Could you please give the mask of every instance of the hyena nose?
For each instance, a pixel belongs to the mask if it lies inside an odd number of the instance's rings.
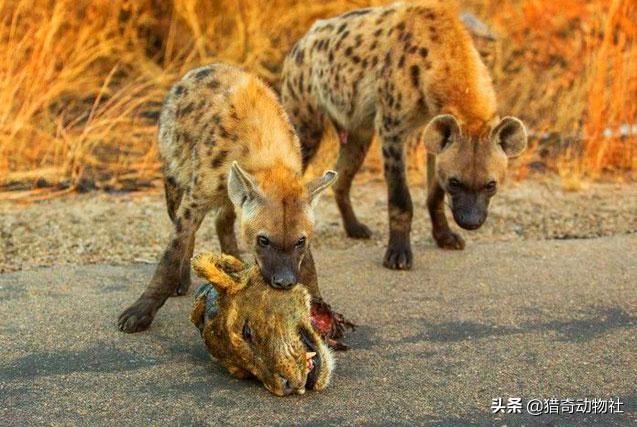
[[[296,284],[297,280],[296,276],[291,272],[281,272],[279,273],[275,273],[272,278],[272,283],[273,287],[285,289],[290,288]]]
[[[479,212],[473,211],[462,211],[455,214],[454,212],[454,216],[458,225],[464,229],[469,230],[474,230],[479,228],[484,222],[486,218],[486,215]]]

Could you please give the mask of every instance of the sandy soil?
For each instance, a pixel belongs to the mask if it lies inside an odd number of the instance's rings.
[[[92,193],[24,205],[13,202],[0,202],[0,272],[14,271],[58,264],[89,264],[96,263],[127,264],[133,262],[153,263],[157,260],[168,238],[170,226],[161,190],[148,193],[115,195],[103,193]],[[586,238],[637,232],[637,184],[593,184],[581,192],[564,192],[556,179],[544,178],[508,183],[493,200],[488,220],[480,230],[473,232],[461,231],[468,244],[477,241],[501,241]],[[371,241],[350,240],[345,236],[332,195],[323,197],[318,208],[317,237],[313,244],[338,249],[363,246],[385,246],[387,233],[386,190],[381,179],[368,180],[353,187],[353,198],[358,215],[375,233]],[[415,210],[412,238],[414,249],[433,246],[428,215],[425,209],[425,188],[421,185],[411,187]],[[211,214],[203,224],[198,236],[197,249],[218,249]]]

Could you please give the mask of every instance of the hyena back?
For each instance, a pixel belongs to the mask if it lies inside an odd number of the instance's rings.
[[[298,139],[274,93],[255,77],[229,65],[215,64],[190,71],[168,92],[160,117],[158,137],[160,155],[163,165],[165,190],[168,212],[173,224],[173,232],[150,284],[137,301],[120,315],[119,326],[122,331],[135,332],[148,328],[156,312],[171,294],[185,294],[190,284],[190,262],[193,252],[196,232],[209,210],[217,211],[215,224],[222,251],[238,257],[239,252],[234,230],[234,223],[238,212],[241,237],[249,251],[253,253],[266,280],[274,287],[286,288],[301,281],[314,297],[320,297],[309,246],[313,228],[312,204],[318,194],[334,181],[336,173],[329,171],[322,177],[306,185],[302,183],[302,163]]]
[[[340,178],[333,188],[348,236],[356,238],[369,238],[371,231],[356,218],[349,196],[352,180],[362,164],[375,132],[381,140],[385,179],[387,183],[390,237],[384,261],[386,268],[409,269],[412,263],[410,234],[413,210],[405,172],[405,140],[426,125],[423,136],[429,155],[428,167],[433,167],[433,155],[437,155],[434,178],[429,184],[428,206],[432,222],[433,237],[441,248],[462,249],[465,241],[450,229],[444,213],[444,195],[448,193],[455,221],[465,229],[477,229],[485,219],[489,200],[505,177],[507,158],[519,155],[526,145],[526,132],[520,120],[511,117],[499,118],[496,112],[496,101],[491,79],[453,5],[441,0],[426,0],[407,4],[399,3],[385,7],[356,10],[334,18],[316,22],[287,57],[284,64],[282,84],[282,100],[301,139],[304,167],[311,160],[318,148],[326,121],[331,121],[342,137],[336,168]]]

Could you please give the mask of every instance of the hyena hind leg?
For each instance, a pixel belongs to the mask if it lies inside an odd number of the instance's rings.
[[[166,200],[168,214],[173,224],[175,223],[176,213],[179,208],[183,196],[184,190],[180,187],[179,187],[174,178],[170,176],[165,176],[164,179],[165,196]]]
[[[353,180],[363,163],[372,141],[372,134],[365,134],[353,133],[349,135],[346,143],[341,144],[338,159],[335,168],[338,174],[338,178],[333,187],[336,201],[343,220],[344,227],[346,232],[349,237],[363,239],[367,239],[371,237],[371,230],[364,224],[358,220],[352,206],[350,192]]]
[[[307,169],[307,167],[314,157],[320,146],[324,133],[323,115],[312,115],[308,113],[295,113],[295,111],[308,107],[302,105],[295,101],[288,100],[284,105],[287,111],[292,111],[290,118],[292,124],[300,140],[301,148],[303,172]]]

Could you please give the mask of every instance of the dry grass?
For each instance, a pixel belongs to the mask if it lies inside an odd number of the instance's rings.
[[[548,163],[558,169],[561,176],[571,181],[582,177],[597,178],[606,173],[619,177],[633,177],[637,167],[637,132],[623,136],[619,135],[621,128],[637,124],[637,5],[633,0],[596,0],[585,2],[574,0],[547,1],[543,0],[527,0],[516,2],[498,2],[490,0],[484,8],[484,14],[494,17],[492,23],[503,36],[498,43],[497,56],[493,70],[504,111],[512,111],[524,118],[536,134],[547,132],[560,132],[560,138],[547,138],[548,143],[554,142],[558,147],[546,147],[545,152],[554,157]],[[540,152],[531,150],[526,158],[537,157]]]
[[[156,115],[167,87],[190,67],[219,60],[245,66],[276,86],[283,56],[314,20],[383,1],[347,0],[315,1],[271,0],[180,0],[96,1],[0,0],[0,185],[26,184],[27,188],[53,184],[88,189],[95,183],[102,187],[120,187],[130,181],[140,183],[158,175],[154,136]],[[522,116],[536,133],[556,130],[561,136],[554,145],[539,141],[521,162],[518,177],[526,176],[528,165],[539,161],[571,180],[610,172],[617,176],[631,176],[637,168],[636,136],[605,137],[604,130],[637,123],[637,7],[634,0],[555,1],[545,0],[489,0],[484,2],[466,1],[462,4],[489,23],[500,38],[496,42],[479,46],[488,56],[504,112]],[[414,144],[411,168],[421,170],[424,163],[422,149]],[[371,170],[377,170],[380,160],[374,152],[367,163]],[[335,151],[325,143],[326,159]]]

